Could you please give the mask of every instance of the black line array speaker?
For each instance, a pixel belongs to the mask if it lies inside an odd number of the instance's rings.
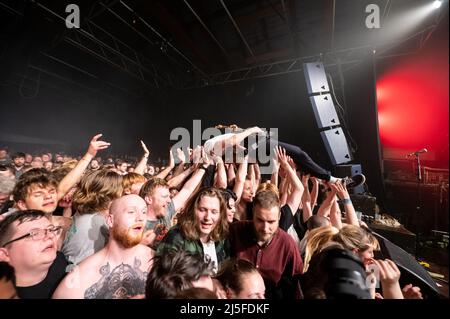
[[[333,165],[337,165],[339,164],[346,163],[352,160],[352,156],[348,146],[347,141],[342,128],[335,128],[337,129],[332,129],[320,132],[323,141],[326,149]]]
[[[311,104],[313,108],[314,114],[317,122],[318,128],[322,128],[336,126],[340,125],[340,121],[336,112],[334,103],[330,94],[325,94],[323,95],[316,95],[310,97]]]

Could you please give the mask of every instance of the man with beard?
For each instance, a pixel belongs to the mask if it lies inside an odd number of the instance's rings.
[[[137,195],[131,194],[112,201],[107,221],[110,231],[109,241],[105,247],[95,254],[87,258],[77,266],[64,279],[54,293],[53,298],[118,299],[143,298],[145,293],[145,285],[148,273],[151,267],[151,261],[154,255],[153,250],[143,245],[139,244],[142,238],[146,219],[146,202]]]
[[[14,154],[11,156],[13,162],[12,165],[15,170],[15,176],[16,178],[20,177],[23,173],[23,171],[25,163],[25,154],[21,152],[18,152]]]
[[[284,299],[298,299],[302,298],[302,292],[299,283],[294,277],[302,273],[303,262],[296,244],[289,234],[279,228],[280,210],[280,201],[277,194],[269,190],[257,192],[254,200],[253,213],[253,221],[241,221],[231,224],[229,237],[231,250],[231,256],[241,259],[245,259],[253,263],[261,274],[264,280],[266,289],[266,298],[279,300]]]

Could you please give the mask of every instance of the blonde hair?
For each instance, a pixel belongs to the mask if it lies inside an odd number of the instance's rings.
[[[335,241],[343,245],[346,249],[353,250],[364,251],[371,247],[375,250],[379,250],[380,246],[378,241],[375,236],[370,233],[364,229],[360,227],[353,225],[345,225],[334,238],[334,242]]]
[[[380,247],[376,237],[364,229],[354,225],[346,225],[339,230],[331,226],[324,226],[311,230],[309,233],[305,250],[304,265],[303,272],[307,271],[312,257],[321,251],[331,243],[334,242],[342,245],[344,249],[351,250],[364,251],[370,248],[378,251]]]
[[[317,228],[310,231],[308,236],[305,250],[305,254],[303,262],[303,271],[304,273],[308,270],[311,259],[314,255],[318,253],[323,249],[324,245],[331,241],[335,235],[339,233],[339,231],[337,228],[330,226],[323,226],[318,228]]]
[[[270,191],[274,193],[279,197],[279,192],[278,188],[275,184],[267,182],[260,184],[257,189],[256,194],[262,191]]]
[[[169,186],[166,180],[159,178],[154,177],[145,182],[145,183],[141,188],[139,195],[143,198],[147,197],[145,196],[149,196],[149,197],[153,195],[156,188],[160,187],[169,188]]]
[[[97,171],[93,171],[89,172],[81,179],[79,188],[75,193],[73,197],[73,206],[74,210],[81,214],[88,213],[92,213],[107,209],[111,201],[121,196],[123,191],[122,180],[122,176],[114,172],[107,170],[101,170]]]
[[[61,166],[61,168],[69,168],[71,170],[75,168],[75,167],[78,163],[78,161],[74,159],[63,163]]]
[[[131,189],[132,185],[138,183],[144,183],[146,182],[146,178],[142,175],[137,173],[131,172],[129,172],[129,173],[123,176],[123,180],[122,182],[124,191],[126,189]]]

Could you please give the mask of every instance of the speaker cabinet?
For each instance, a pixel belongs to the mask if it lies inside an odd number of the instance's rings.
[[[323,141],[326,149],[333,165],[337,165],[339,164],[346,163],[352,160],[352,157],[348,146],[347,141],[342,128],[336,128],[338,129],[333,129],[320,132]]]
[[[315,63],[304,63],[303,67],[309,95],[314,94],[328,92],[330,92],[327,79],[323,64],[320,62]]]
[[[340,125],[340,122],[337,114],[335,108],[332,98],[330,94],[326,94],[324,95],[318,95],[310,97],[310,99],[313,109],[317,124],[320,129],[327,127],[335,126]]]

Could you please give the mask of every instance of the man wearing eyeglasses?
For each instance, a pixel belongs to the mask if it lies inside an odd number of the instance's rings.
[[[148,247],[140,244],[143,236],[146,220],[147,207],[145,201],[137,195],[131,194],[122,197],[113,201],[110,208],[107,222],[110,231],[109,240],[105,248],[85,259],[68,274],[60,284],[54,294],[52,298],[63,299],[118,299],[143,298],[145,293],[145,285],[150,269],[154,251]]]
[[[50,298],[59,283],[65,275],[68,264],[63,254],[57,251],[57,240],[61,232],[61,227],[52,225],[44,212],[35,210],[26,210],[16,212],[8,216],[0,224],[0,261],[5,261],[15,268],[17,291],[20,298],[27,299],[45,299]]]

